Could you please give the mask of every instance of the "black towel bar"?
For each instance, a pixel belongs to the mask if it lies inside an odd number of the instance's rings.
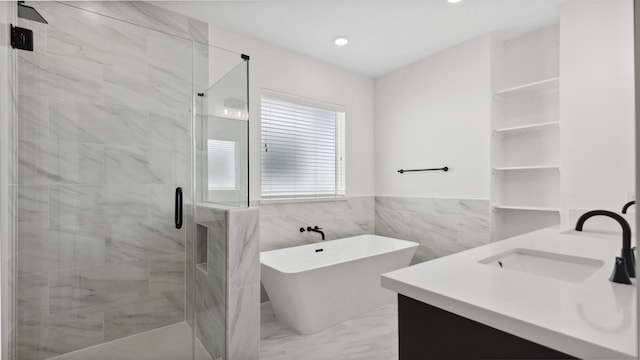
[[[446,172],[450,169],[449,168],[445,166],[446,167],[438,168],[419,169],[406,170],[402,169],[401,169],[397,171],[398,173],[402,174],[406,172],[411,172],[430,171],[442,171]]]

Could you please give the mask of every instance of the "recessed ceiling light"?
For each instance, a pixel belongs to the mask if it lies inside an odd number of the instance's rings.
[[[334,44],[338,46],[342,46],[346,45],[349,41],[347,37],[343,36],[338,36],[334,38]]]
[[[462,1],[463,0],[447,0],[448,2],[453,4],[454,3],[458,3]]]

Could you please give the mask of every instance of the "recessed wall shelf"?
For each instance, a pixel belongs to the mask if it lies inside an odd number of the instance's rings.
[[[558,224],[561,220],[561,194],[560,141],[562,132],[559,98],[560,79],[559,72],[559,31],[557,27],[550,27],[504,41],[496,41],[494,54],[496,59],[492,67],[492,83],[497,85],[498,89],[492,93],[491,109],[492,129],[490,133],[491,153],[491,237],[493,241],[504,239]]]
[[[521,95],[525,93],[534,92],[539,92],[553,89],[558,87],[559,81],[559,77],[554,77],[542,80],[521,85],[501,90],[494,93],[495,97],[500,100],[504,100],[509,97],[514,96]]]
[[[523,206],[518,206],[498,205],[494,205],[493,207],[494,209],[503,210],[513,210],[528,211],[549,212],[555,212],[559,213],[561,209],[557,208],[545,207]]]
[[[539,131],[551,129],[556,128],[560,125],[558,121],[554,121],[552,122],[548,122],[519,126],[503,128],[494,130],[494,134],[502,135],[517,134],[527,133],[535,131]]]
[[[538,166],[525,166],[503,167],[498,167],[492,169],[495,171],[515,171],[536,170],[560,170],[560,166],[556,165],[540,165]]]

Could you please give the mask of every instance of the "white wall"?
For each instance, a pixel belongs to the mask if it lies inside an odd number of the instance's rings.
[[[563,209],[576,208],[601,208],[617,210],[626,202],[625,192],[635,189],[634,104],[633,3],[629,0],[603,1],[593,0],[571,0],[562,3],[560,17],[560,101],[562,168],[562,187]]]
[[[374,192],[373,170],[374,166],[373,149],[373,80],[336,67],[225,29],[209,26],[209,44],[250,55],[250,192],[251,200],[260,200],[260,89],[268,89],[327,102],[346,106],[346,191],[348,196],[371,196]]]
[[[450,48],[430,57],[380,77],[375,82],[375,195],[380,196],[465,198],[489,199],[490,159],[490,36],[485,35]],[[439,172],[398,174],[397,169],[441,167],[447,165],[451,170],[447,173]]]

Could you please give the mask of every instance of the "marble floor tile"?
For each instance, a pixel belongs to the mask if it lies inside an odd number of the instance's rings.
[[[391,304],[329,328],[318,333],[309,335],[302,335],[277,320],[269,303],[263,303],[261,307],[261,343],[260,360],[326,359],[386,359],[398,359],[397,310],[397,304]]]
[[[184,321],[176,324],[138,334],[59,356],[48,359],[50,360],[147,360],[166,360],[191,359],[192,330]],[[195,360],[212,360],[198,339],[196,340],[195,355]]]

